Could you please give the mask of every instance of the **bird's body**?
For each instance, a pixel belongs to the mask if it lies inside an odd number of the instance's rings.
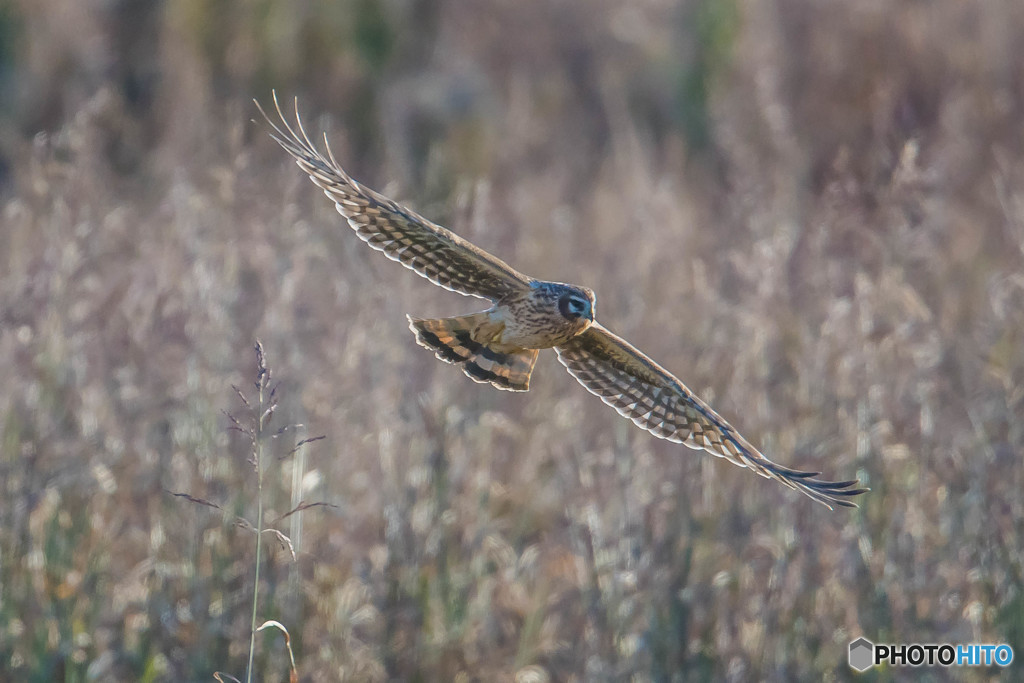
[[[519,296],[514,296],[498,302],[491,315],[492,319],[503,324],[504,330],[498,342],[531,349],[547,349],[563,344],[587,329],[593,322],[594,295],[592,291],[581,287],[554,282],[536,281],[531,284],[530,289]],[[586,303],[581,310],[585,312],[580,315],[565,314],[560,308],[566,308],[559,303],[570,298]]]
[[[816,479],[817,473],[794,470],[768,460],[710,407],[669,372],[595,320],[595,293],[584,287],[530,278],[455,234],[353,180],[336,161],[328,146],[326,156],[307,137],[296,109],[297,129],[291,126],[277,106],[283,130],[260,109],[274,130],[273,136],[334,203],[358,236],[372,247],[438,285],[463,294],[489,299],[493,306],[478,313],[441,319],[408,318],[418,343],[434,351],[438,359],[460,366],[470,378],[505,390],[526,391],[539,350],[553,348],[559,360],[581,384],[634,423],[658,437],[708,451],[799,491],[826,505],[854,506],[847,498],[864,492],[855,481],[832,482]]]

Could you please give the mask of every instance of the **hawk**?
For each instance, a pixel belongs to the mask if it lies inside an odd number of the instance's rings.
[[[848,498],[864,493],[857,480],[834,482],[818,479],[819,473],[790,469],[766,458],[717,413],[673,375],[595,320],[595,294],[589,288],[531,278],[448,230],[355,181],[336,161],[324,136],[325,153],[318,150],[304,130],[296,102],[294,127],[285,117],[274,94],[279,124],[269,117],[257,100],[256,105],[272,129],[271,135],[335,204],[360,239],[385,255],[445,289],[489,300],[492,306],[483,312],[441,319],[408,318],[418,344],[432,350],[440,360],[459,366],[472,380],[510,391],[527,391],[539,350],[553,348],[560,362],[577,381],[627,419],[660,438],[704,450],[803,493],[826,506],[857,507]]]

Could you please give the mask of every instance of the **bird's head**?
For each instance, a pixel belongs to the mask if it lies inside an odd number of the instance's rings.
[[[589,323],[594,322],[595,306],[595,295],[591,289],[569,285],[564,285],[564,290],[558,298],[558,310],[563,317],[575,321],[582,319]]]

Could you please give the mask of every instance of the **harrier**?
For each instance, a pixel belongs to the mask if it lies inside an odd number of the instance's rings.
[[[595,320],[595,293],[586,287],[532,279],[457,235],[355,181],[339,166],[324,136],[325,152],[320,152],[305,132],[296,106],[294,128],[283,114],[275,94],[274,99],[280,126],[255,102],[273,130],[272,136],[334,203],[356,234],[371,247],[445,289],[490,300],[493,306],[482,312],[441,319],[408,318],[418,343],[434,352],[439,359],[458,366],[473,380],[511,391],[526,391],[540,349],[553,348],[560,362],[577,381],[620,414],[658,437],[706,451],[802,492],[825,506],[857,507],[847,499],[865,492],[856,480],[831,482],[816,478],[820,473],[792,470],[766,458],[714,410],[665,369]]]

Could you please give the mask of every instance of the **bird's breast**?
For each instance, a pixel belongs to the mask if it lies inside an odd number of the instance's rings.
[[[540,349],[549,348],[563,344],[586,329],[590,323],[584,319],[572,320],[563,316],[553,307],[531,299],[524,299],[499,306],[495,311],[495,317],[504,323],[501,343],[532,349]]]

